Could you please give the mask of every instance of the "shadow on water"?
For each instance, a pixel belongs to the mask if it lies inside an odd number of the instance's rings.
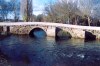
[[[0,35],[0,40],[4,40],[6,38],[11,36],[11,34],[6,34],[8,35]]]

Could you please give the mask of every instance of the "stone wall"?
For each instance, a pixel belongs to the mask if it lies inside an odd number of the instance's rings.
[[[85,33],[88,32],[89,32],[96,36],[97,39],[100,39],[100,27],[86,26],[71,25],[58,23],[54,23],[40,22],[19,22],[15,23],[17,22],[14,22],[10,23],[0,23],[0,26],[6,27],[4,26],[10,26],[10,32],[14,34],[29,34],[30,31],[35,28],[40,28],[44,30],[47,34],[47,36],[55,36],[56,32],[56,29],[57,27],[63,29],[63,30],[68,32],[73,36],[71,37],[78,38],[85,38]],[[2,29],[5,31],[6,28]]]
[[[70,33],[73,38],[85,38],[85,31],[84,31],[81,29],[72,28],[64,27],[58,27],[60,28],[64,31],[68,32],[69,33]]]
[[[96,39],[100,39],[100,30],[91,30],[87,29],[84,31],[87,31],[91,33],[96,36]]]
[[[15,34],[20,34],[24,35],[25,34],[29,34],[31,31],[32,30],[36,28],[40,28],[44,30],[46,32],[47,36],[55,36],[55,27],[49,26],[50,27],[46,26],[43,26],[39,25],[41,26],[37,25],[31,26],[32,25],[28,25],[26,26],[11,26],[10,29],[10,33]]]

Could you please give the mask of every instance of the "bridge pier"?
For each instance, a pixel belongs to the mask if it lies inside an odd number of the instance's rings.
[[[73,38],[79,38],[84,39],[85,37],[85,31],[84,31],[81,29],[72,29],[72,30],[71,34]]]
[[[55,37],[56,35],[56,27],[48,27],[47,31],[46,32],[48,37]]]
[[[2,28],[2,32],[0,32],[4,35],[11,33],[10,32],[10,26],[3,26]]]

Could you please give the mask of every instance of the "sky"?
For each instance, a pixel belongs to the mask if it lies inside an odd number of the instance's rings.
[[[51,1],[52,3],[56,1],[57,0],[33,0],[33,14],[38,15],[43,13],[44,12],[44,8],[49,4],[50,4]]]
[[[36,15],[43,14],[44,10],[44,9],[48,4],[53,3],[57,1],[61,2],[62,0],[32,0],[33,2],[32,1],[33,5],[33,14]],[[80,4],[80,1],[85,2],[83,3],[87,6],[86,7],[88,6],[86,4],[91,3],[88,1],[92,1],[93,4],[91,12],[94,12],[92,13],[100,11],[100,0],[63,0],[63,1],[67,2],[71,2],[75,4],[77,4],[77,6],[80,6],[82,7],[83,5],[84,4]],[[9,1],[11,0],[7,0],[5,1]],[[81,10],[82,10],[82,9],[81,8]],[[81,5],[82,5],[82,6],[81,6]]]

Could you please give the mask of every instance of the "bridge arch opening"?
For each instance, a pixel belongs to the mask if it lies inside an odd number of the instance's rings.
[[[41,28],[35,28],[31,30],[29,34],[30,37],[39,38],[45,38],[47,35],[45,31]]]
[[[66,40],[67,39],[71,39],[72,37],[70,33],[66,31],[63,30],[63,29],[56,27],[56,38],[57,40],[62,39],[62,40],[65,39]]]
[[[93,35],[91,32],[85,31],[85,42],[89,41],[96,40],[96,35]]]

